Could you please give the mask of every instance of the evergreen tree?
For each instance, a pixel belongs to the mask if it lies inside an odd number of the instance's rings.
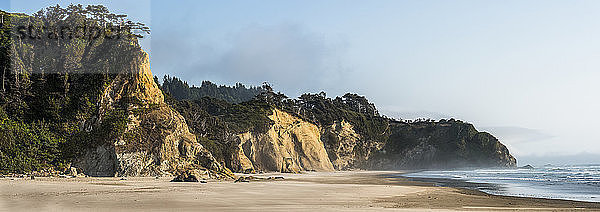
[[[166,93],[178,100],[198,100],[204,97],[210,97],[224,100],[231,103],[239,103],[251,100],[256,96],[262,93],[266,89],[263,87],[247,87],[241,83],[237,83],[231,87],[223,85],[219,86],[209,81],[202,81],[201,85],[200,87],[192,86],[190,87],[187,82],[180,80],[179,78],[166,75],[163,78],[163,83],[160,88]]]

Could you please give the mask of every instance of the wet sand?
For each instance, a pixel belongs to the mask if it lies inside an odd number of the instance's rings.
[[[276,173],[252,175],[258,177],[283,176],[285,180],[260,180],[236,183],[229,181],[209,181],[205,183],[181,183],[169,182],[170,178],[128,178],[124,180],[117,178],[58,178],[14,179],[6,178],[0,179],[0,211],[163,211],[167,210],[186,211],[343,211],[369,211],[400,210],[413,211],[418,210],[441,211],[532,211],[570,211],[575,210],[600,211],[600,203],[594,203],[560,200],[496,196],[469,190],[434,186],[430,183],[415,181],[404,178],[390,178],[385,176],[398,172],[356,171],[323,173],[313,172],[302,174],[282,174]]]

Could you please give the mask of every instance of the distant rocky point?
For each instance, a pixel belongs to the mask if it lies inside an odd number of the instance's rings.
[[[523,166],[517,168],[524,169],[536,169],[531,165],[527,165]]]

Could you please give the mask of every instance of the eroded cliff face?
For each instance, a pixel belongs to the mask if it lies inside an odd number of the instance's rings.
[[[261,171],[299,172],[308,170],[323,171],[364,169],[369,170],[387,170],[432,168],[437,169],[467,167],[512,167],[516,166],[516,160],[511,156],[506,147],[490,134],[478,131],[470,124],[457,121],[408,123],[408,122],[391,122],[386,126],[382,126],[383,131],[377,132],[381,139],[367,139],[356,130],[352,123],[343,119],[321,128],[316,125],[293,115],[273,107],[272,112],[268,117],[272,122],[266,130],[252,130],[230,136],[220,141],[231,144],[226,154],[230,158],[225,160],[228,167],[237,172],[251,173]]]
[[[97,123],[102,123],[109,112],[116,110],[124,110],[128,119],[127,125],[123,133],[111,142],[100,144],[90,150],[81,158],[77,164],[85,173],[94,176],[150,176],[171,175],[182,170],[195,170],[205,177],[214,177],[218,178],[231,176],[230,171],[217,162],[208,150],[197,142],[195,135],[191,134],[183,117],[164,102],[164,96],[154,81],[150,68],[148,55],[140,50],[138,54],[110,84],[103,93],[100,105],[99,117]]]
[[[245,132],[236,136],[232,150],[232,158],[230,166],[236,171],[242,172],[269,171],[296,172],[312,170],[317,171],[333,171],[334,167],[330,160],[321,140],[320,129],[315,125],[298,118],[275,108],[269,117],[274,123],[266,133]]]
[[[334,122],[331,126],[327,127],[322,130],[322,139],[324,142],[330,160],[336,170],[349,170],[355,168],[356,162],[360,160],[357,151],[357,145],[359,145],[361,141],[361,136],[357,133],[355,131],[353,127],[349,122],[343,120]]]

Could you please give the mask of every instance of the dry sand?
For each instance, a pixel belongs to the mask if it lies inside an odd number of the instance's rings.
[[[316,172],[301,174],[272,174],[252,175],[257,177],[283,176],[286,180],[254,181],[241,183],[212,181],[205,183],[169,183],[170,178],[128,178],[124,180],[117,178],[38,178],[34,180],[26,179],[0,179],[0,211],[182,211],[365,211],[401,210],[412,211],[426,210],[433,211],[507,211],[518,210],[529,211],[533,210],[544,211],[600,210],[600,203],[590,203],[571,201],[495,196],[468,190],[433,186],[428,184],[402,179],[380,177],[394,172],[363,172],[338,172],[324,173]]]

